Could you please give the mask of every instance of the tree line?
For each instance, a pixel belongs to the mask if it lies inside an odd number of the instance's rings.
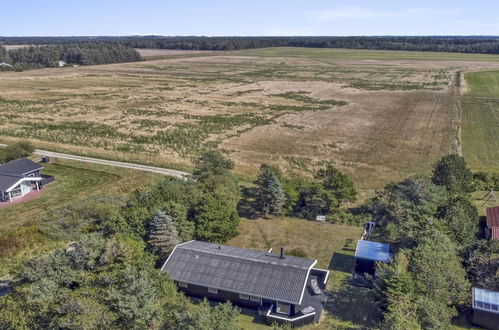
[[[218,37],[184,36],[169,37],[157,36],[125,36],[121,37],[0,37],[0,44],[25,44],[34,45],[57,44],[69,44],[77,42],[106,42],[124,45],[129,47],[142,48],[201,50],[233,50],[272,47],[301,47],[388,50],[423,51],[474,53],[499,54],[499,37],[464,36],[430,36],[412,37],[404,36],[360,37],[308,36],[284,37]]]
[[[5,47],[0,47],[0,62],[5,62],[14,66],[14,68],[45,67],[53,67],[58,66],[58,61],[64,61],[68,63],[83,65],[91,65],[113,63],[141,61],[141,55],[134,49],[128,46],[116,43],[100,42],[82,42],[80,43],[68,43],[52,45],[21,47],[16,49],[6,50]]]

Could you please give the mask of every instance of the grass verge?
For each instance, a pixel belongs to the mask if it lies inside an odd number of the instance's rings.
[[[499,71],[486,71],[484,72],[475,72],[465,74],[466,82],[469,88],[469,92],[462,98],[462,138],[463,154],[469,164],[473,170],[488,171],[499,172]]]

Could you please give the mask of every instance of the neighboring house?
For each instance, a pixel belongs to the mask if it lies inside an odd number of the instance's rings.
[[[16,198],[24,196],[33,190],[39,190],[43,183],[44,177],[40,176],[40,171],[44,168],[39,164],[28,159],[23,158],[5,164],[0,166],[0,201],[11,201]]]
[[[499,292],[497,292],[476,288],[472,288],[472,303],[473,313],[472,324],[478,325],[487,329],[499,329]]]
[[[58,60],[58,65],[59,67],[63,67],[68,63],[65,61],[61,60],[59,62]]]
[[[375,262],[383,262],[388,263],[392,257],[390,253],[390,245],[382,243],[364,240],[358,240],[357,247],[355,253],[355,272],[360,274],[367,273],[373,275],[375,274]]]
[[[313,322],[318,322],[323,308],[322,303],[325,299],[324,289],[329,273],[328,271],[314,268],[318,260],[285,255],[282,246],[280,254],[220,245],[198,241],[190,241],[176,246],[164,264],[161,270],[169,274],[183,292],[190,296],[203,298],[207,298],[213,301],[229,301],[238,306],[258,310],[258,314],[265,318],[268,324],[277,323],[288,323],[297,326]]]
[[[486,211],[486,226],[487,224],[486,233],[486,237],[489,239],[494,239],[499,240],[499,206],[495,206],[497,207],[487,208]]]

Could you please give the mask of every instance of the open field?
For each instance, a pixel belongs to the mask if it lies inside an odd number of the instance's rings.
[[[8,50],[17,49],[31,46],[29,45],[3,45],[3,47],[4,47]]]
[[[254,175],[262,162],[278,164],[285,171],[307,173],[329,160],[354,177],[360,188],[371,189],[426,169],[442,155],[457,149],[456,133],[458,124],[456,72],[499,68],[499,56],[438,53],[381,52],[360,50],[334,50],[284,48],[186,55],[146,62],[0,73],[0,138],[30,139],[41,148],[155,165],[187,167],[191,165],[190,160],[203,150],[211,148],[223,148],[236,163],[239,174]]]
[[[431,60],[454,61],[491,61],[495,62],[499,61],[499,55],[493,54],[481,54],[461,53],[439,52],[405,51],[385,50],[349,49],[327,48],[304,48],[282,47],[280,48],[269,48],[244,50],[239,51],[245,55],[271,57],[282,57],[323,58],[354,59],[393,60]]]
[[[492,171],[499,172],[499,71],[485,71],[483,72],[473,72],[465,74],[467,92],[462,99],[462,130],[463,154],[469,164],[474,170]]]
[[[26,222],[35,219],[46,211],[60,206],[70,202],[90,195],[99,193],[116,194],[128,194],[136,188],[145,184],[161,176],[156,174],[144,172],[78,162],[59,160],[55,160],[46,165],[42,173],[56,176],[56,181],[46,186],[46,190],[41,196],[34,200],[27,202],[13,205],[0,210],[0,231],[20,226]]]

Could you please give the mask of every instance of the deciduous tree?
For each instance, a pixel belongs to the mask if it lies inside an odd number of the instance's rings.
[[[319,169],[315,175],[315,177],[323,182],[324,188],[331,191],[334,195],[337,200],[342,201],[348,201],[352,202],[356,200],[357,192],[353,183],[349,176],[345,174],[340,171],[332,164],[328,163],[325,168]]]
[[[436,185],[444,186],[451,195],[456,195],[468,193],[473,191],[472,182],[472,174],[465,161],[463,157],[453,154],[442,157],[442,159],[435,164],[432,180]]]

